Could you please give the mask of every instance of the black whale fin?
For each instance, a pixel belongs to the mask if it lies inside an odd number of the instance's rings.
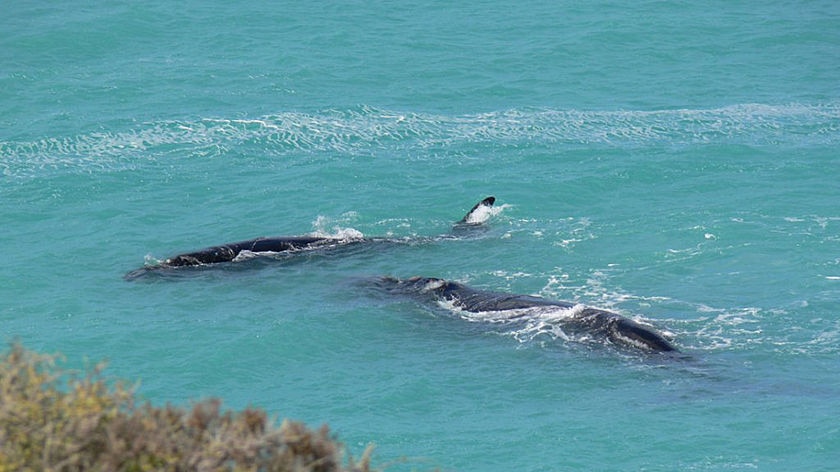
[[[138,269],[133,270],[125,274],[123,277],[124,280],[129,281],[142,277],[150,271],[155,269],[156,267],[145,266]]]
[[[478,220],[480,212],[493,206],[496,200],[494,196],[488,196],[473,206],[470,211],[456,224],[460,226],[481,225],[485,220]]]

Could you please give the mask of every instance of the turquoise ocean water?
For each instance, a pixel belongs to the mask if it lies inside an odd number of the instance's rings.
[[[0,26],[0,335],[42,352],[64,352],[71,367],[107,358],[110,376],[139,381],[138,394],[158,404],[217,396],[231,409],[251,405],[316,426],[326,422],[355,456],[375,442],[374,462],[393,470],[526,471],[593,470],[834,470],[840,462],[840,63],[840,6],[834,1],[772,2],[486,2],[111,2],[7,2]],[[610,309],[666,330],[691,358],[675,361],[634,354],[572,337],[551,325],[512,326],[466,319],[456,312],[368,290],[364,281],[377,275],[446,277],[485,289],[542,295]],[[263,235],[314,234],[406,237],[412,243],[295,258],[258,258],[222,267],[124,281],[125,272],[180,252]],[[468,238],[433,240],[485,195],[496,195],[498,209],[485,231]]]

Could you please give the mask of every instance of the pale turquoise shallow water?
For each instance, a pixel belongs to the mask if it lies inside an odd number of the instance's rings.
[[[374,441],[376,463],[404,470],[830,470],[840,462],[840,302],[840,86],[840,11],[834,2],[640,3],[517,3],[487,2],[441,3],[240,4],[199,2],[53,6],[7,5],[0,21],[0,251],[0,334],[37,350],[65,352],[71,365],[108,358],[110,375],[141,381],[139,393],[157,404],[218,395],[233,409],[252,404],[315,425],[327,422],[356,456]],[[559,332],[466,321],[453,312],[364,289],[364,279],[383,274],[443,276],[491,290],[531,293],[609,308],[668,330],[691,360],[672,362],[567,339]],[[368,236],[432,236],[444,233],[478,198],[496,194],[501,210],[478,237],[424,242],[291,260],[255,259],[228,267],[125,282],[122,274],[154,258],[260,235],[359,232]]]

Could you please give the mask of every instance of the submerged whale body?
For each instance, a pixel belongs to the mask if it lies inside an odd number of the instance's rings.
[[[377,280],[377,285],[386,291],[421,296],[432,300],[449,302],[459,309],[472,313],[499,312],[518,310],[505,319],[512,320],[529,316],[523,309],[542,307],[554,307],[571,310],[579,305],[570,302],[550,300],[535,296],[478,290],[459,283],[438,278],[414,277],[407,279],[399,279],[391,277],[384,277]],[[570,316],[562,321],[563,327],[603,336],[615,345],[654,352],[678,352],[677,348],[653,329],[615,313],[595,308],[585,307],[580,310],[574,310]]]
[[[301,251],[324,249],[360,243],[389,241],[387,238],[344,238],[324,236],[281,236],[279,237],[260,237],[248,240],[214,246],[191,252],[179,254],[168,258],[159,263],[142,267],[126,274],[124,278],[130,280],[141,276],[149,272],[163,269],[216,264],[234,261],[238,257],[245,252],[256,253],[286,253],[290,254]],[[489,216],[489,212],[495,202],[495,197],[489,196],[475,204],[469,212],[459,221],[454,226],[453,231],[459,231],[481,225]]]

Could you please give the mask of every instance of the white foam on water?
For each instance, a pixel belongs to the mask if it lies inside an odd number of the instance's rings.
[[[555,306],[547,306],[495,311],[485,311],[475,312],[463,310],[456,302],[447,300],[437,302],[441,307],[450,311],[465,321],[476,323],[486,323],[500,327],[499,333],[513,338],[522,343],[529,343],[540,337],[547,336],[553,340],[584,342],[593,341],[587,333],[564,330],[564,324],[579,315],[586,307],[580,304],[567,308]],[[605,339],[597,342],[606,343]]]
[[[358,218],[357,212],[348,212],[343,214],[337,223],[333,219],[320,215],[312,222],[313,230],[310,234],[311,236],[329,238],[344,241],[358,240],[364,238],[364,234],[355,228],[342,226],[342,224],[348,224]]]
[[[34,177],[47,172],[103,172],[134,168],[148,161],[187,155],[202,158],[222,155],[244,144],[257,145],[268,156],[309,153],[350,156],[371,156],[383,151],[390,153],[412,150],[408,155],[418,156],[416,150],[449,148],[463,144],[486,143],[540,143],[554,145],[636,146],[661,145],[677,146],[706,143],[776,145],[787,142],[798,147],[813,145],[835,145],[840,143],[840,103],[790,105],[739,104],[713,109],[587,111],[583,110],[515,109],[476,114],[450,115],[399,112],[364,106],[347,110],[327,110],[317,113],[288,112],[249,119],[203,118],[192,121],[166,121],[145,123],[135,129],[99,131],[75,136],[50,136],[27,141],[0,141],[0,175],[16,178]]]

